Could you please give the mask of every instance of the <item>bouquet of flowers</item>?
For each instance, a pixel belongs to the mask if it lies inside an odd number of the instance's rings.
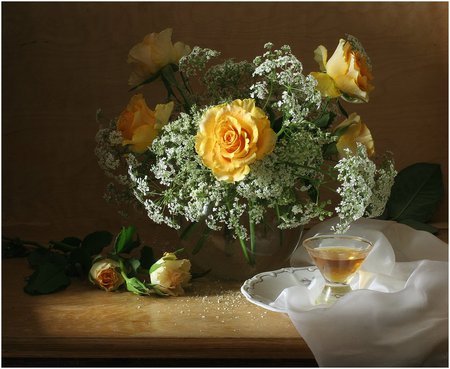
[[[269,211],[275,213],[278,229],[297,228],[316,218],[321,220],[336,213],[339,221],[333,231],[344,232],[352,222],[363,216],[375,217],[381,214],[389,197],[396,173],[390,153],[376,157],[371,131],[356,112],[347,113],[342,103],[367,103],[372,89],[372,65],[362,45],[354,36],[346,35],[329,59],[325,46],[319,46],[313,53],[320,70],[304,75],[302,64],[292,53],[289,46],[275,47],[270,43],[265,44],[263,54],[252,61],[221,60],[219,51],[196,46],[192,48],[181,42],[172,43],[172,29],[166,29],[159,33],[149,34],[129,51],[128,62],[134,67],[128,82],[133,92],[148,84],[163,83],[168,93],[158,103],[145,101],[143,93],[135,93],[120,115],[102,125],[98,132],[96,152],[99,164],[112,181],[105,194],[106,198],[121,205],[130,204],[145,211],[151,220],[178,229],[185,221],[191,224],[204,223],[211,230],[227,229],[238,240],[249,263],[254,262],[246,250],[254,247],[255,225],[264,222]],[[334,209],[330,205],[330,189],[340,194],[340,201]]]

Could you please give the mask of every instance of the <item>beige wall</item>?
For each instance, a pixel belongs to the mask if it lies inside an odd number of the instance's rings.
[[[347,33],[357,36],[363,43],[373,62],[376,88],[369,104],[347,107],[356,110],[371,128],[379,152],[388,149],[394,152],[398,169],[419,161],[441,163],[447,185],[448,123],[448,5],[444,3],[217,3],[2,3],[3,31],[2,60],[3,64],[2,137],[2,209],[4,233],[20,232],[21,237],[32,237],[45,230],[44,240],[106,228],[112,231],[119,228],[123,220],[101,199],[107,180],[97,165],[94,153],[96,129],[95,112],[100,107],[111,116],[117,115],[129,99],[127,80],[130,70],[126,60],[128,49],[147,33],[174,27],[174,40],[219,50],[227,57],[250,60],[261,52],[264,42],[271,41],[277,45],[290,44],[294,52],[304,64],[306,72],[317,70],[312,52],[321,43],[333,51],[339,38]],[[158,240],[166,239],[166,228],[154,227],[142,218],[142,225],[149,234],[158,231]],[[447,221],[447,196],[435,220]],[[160,98],[150,87],[143,90],[150,101]]]

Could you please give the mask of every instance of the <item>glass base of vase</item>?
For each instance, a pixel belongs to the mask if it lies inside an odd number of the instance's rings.
[[[246,248],[247,260],[244,255],[242,243],[232,237],[229,232],[211,231],[206,238],[201,230],[194,232],[187,238],[181,240],[181,244],[191,261],[193,273],[201,273],[209,271],[208,276],[223,280],[243,281],[261,272],[274,270],[290,266],[289,258],[299,245],[303,229],[302,227],[294,229],[283,230],[265,225],[256,228],[254,251],[249,248],[249,241]],[[198,246],[199,242],[203,243],[199,250]]]

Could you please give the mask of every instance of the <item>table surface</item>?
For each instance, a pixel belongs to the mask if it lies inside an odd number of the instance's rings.
[[[313,361],[313,355],[290,321],[287,315],[266,310],[247,301],[240,291],[241,283],[211,280],[205,277],[196,280],[184,296],[164,298],[156,296],[144,297],[125,292],[105,292],[94,287],[87,281],[74,280],[67,289],[50,295],[30,296],[23,292],[24,278],[32,273],[25,258],[4,260],[2,264],[3,289],[2,310],[3,358],[112,358],[233,359],[257,359]]]
[[[3,360],[35,360],[40,358],[79,359],[115,359],[126,358],[160,360],[243,360],[264,360],[280,366],[283,362],[301,366],[316,365],[312,353],[292,324],[287,315],[266,310],[247,301],[240,291],[241,283],[218,281],[204,277],[196,280],[184,296],[166,298],[154,296],[144,297],[125,292],[105,292],[94,287],[87,281],[74,280],[67,289],[50,295],[30,296],[23,292],[24,279],[32,273],[25,258],[2,260],[2,348]],[[447,243],[449,233],[444,229],[437,235]]]

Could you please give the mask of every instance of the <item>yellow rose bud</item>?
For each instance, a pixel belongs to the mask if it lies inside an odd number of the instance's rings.
[[[176,296],[184,294],[184,288],[188,286],[191,279],[190,269],[191,265],[190,261],[186,259],[177,259],[176,255],[172,253],[165,253],[163,257],[156,262],[157,268],[152,272],[150,274],[151,283],[158,285],[158,288],[163,292],[170,295]]]
[[[118,118],[117,128],[121,133],[123,138],[122,145],[130,145],[130,150],[136,153],[141,153],[145,152],[156,137],[163,125],[167,124],[174,105],[173,101],[167,104],[160,104],[156,106],[155,112],[149,109],[141,93],[132,97],[128,105]]]
[[[199,125],[199,130],[196,137],[195,149],[205,165],[211,170],[217,179],[229,182],[241,181],[250,171],[249,165],[272,151],[276,141],[276,135],[270,126],[270,122],[263,110],[255,106],[255,102],[252,98],[244,100],[236,100],[229,104],[224,104],[213,107],[206,111]]]
[[[359,101],[369,102],[369,94],[374,88],[371,83],[373,79],[370,62],[364,50],[357,40],[350,35],[347,40],[341,39],[335,51],[327,62],[327,49],[321,45],[314,52],[316,63],[317,61],[322,72],[312,72],[311,74],[318,82],[317,88],[323,96],[330,97],[337,97],[344,94],[354,102]]]
[[[168,64],[177,64],[182,56],[188,55],[191,50],[189,46],[179,42],[172,44],[172,29],[168,28],[159,33],[152,33],[145,36],[143,41],[133,46],[128,55],[128,63],[134,64],[134,70],[129,79],[129,85],[135,86],[143,82]]]
[[[360,116],[355,113],[353,113],[335,128],[335,132],[339,130],[344,130],[343,134],[338,139],[336,146],[340,157],[344,157],[347,156],[346,149],[349,149],[354,155],[357,151],[357,144],[358,142],[362,144],[366,147],[368,156],[373,156],[375,152],[373,139],[370,131],[366,125],[361,122]]]
[[[120,272],[120,267],[118,262],[110,259],[103,259],[93,264],[90,270],[90,277],[91,281],[101,288],[107,291],[113,291],[120,287],[124,282],[124,280]]]

